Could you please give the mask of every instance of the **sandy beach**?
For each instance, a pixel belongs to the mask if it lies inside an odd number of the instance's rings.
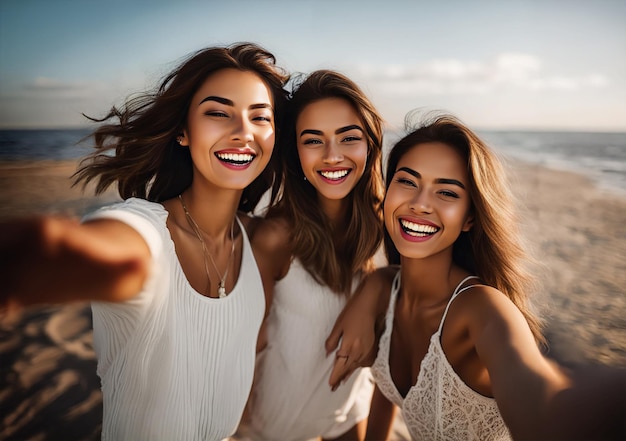
[[[551,347],[549,355],[559,362],[573,367],[591,364],[626,367],[626,198],[599,189],[583,176],[574,173],[550,170],[529,164],[515,162],[510,164],[515,191],[519,197],[524,230],[544,268],[537,276],[543,287],[537,298],[546,315],[548,324],[546,332]],[[102,406],[92,344],[90,311],[87,305],[77,304],[63,307],[50,307],[27,310],[13,323],[0,323],[0,440],[99,440]],[[79,188],[70,188],[69,176],[75,171],[76,162],[41,161],[0,163],[0,218],[50,212],[78,215],[118,198],[112,190],[97,198],[85,196]],[[408,439],[399,420],[394,435],[397,440]]]

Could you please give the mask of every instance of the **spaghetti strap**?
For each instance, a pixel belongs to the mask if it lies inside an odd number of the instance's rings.
[[[458,295],[466,290],[479,285],[469,285],[465,287],[461,288],[462,285],[467,281],[471,279],[479,279],[479,277],[471,275],[466,277],[458,284],[453,293],[450,299],[447,304],[438,329],[438,333],[441,333],[442,328],[449,308],[452,302]]]
[[[401,280],[401,272],[399,269],[398,271],[394,277],[394,279],[392,285],[392,291],[396,291],[400,288],[399,287]]]

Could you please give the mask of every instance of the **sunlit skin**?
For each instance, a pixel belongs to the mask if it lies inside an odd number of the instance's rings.
[[[384,206],[385,225],[400,254],[408,258],[424,258],[441,252],[451,253],[452,245],[462,231],[469,231],[471,224],[470,208],[471,204],[468,188],[468,179],[465,162],[453,148],[445,144],[436,142],[417,145],[404,155],[400,161],[386,195]]]
[[[455,263],[452,257],[453,244],[464,231],[470,231],[473,225],[473,208],[470,200],[467,161],[452,147],[440,142],[430,142],[416,145],[402,154],[396,167],[384,203],[385,225],[400,255],[401,284],[396,301],[389,350],[389,370],[394,387],[403,398],[414,392],[414,387],[433,336],[438,328],[452,293],[469,272]],[[471,389],[481,395],[494,398],[505,422],[514,435],[526,440],[542,423],[542,404],[569,385],[569,380],[541,354],[524,316],[512,301],[495,288],[479,283],[460,296],[450,305],[440,339],[444,356],[458,377]],[[366,439],[387,439],[394,408],[380,392],[375,391]],[[397,268],[390,267],[379,272],[373,288],[389,293]]]
[[[255,73],[231,69],[223,69],[210,76],[192,97],[186,125],[180,145],[189,147],[194,165],[194,182],[201,175],[208,185],[223,188],[243,189],[253,181],[268,164],[273,150],[275,137],[274,125],[273,102],[269,88]]]
[[[299,115],[296,126],[297,146],[301,165],[306,178],[315,188],[322,207],[330,217],[356,185],[363,174],[367,163],[368,144],[359,115],[348,101],[334,97],[320,100],[307,105]]]
[[[181,133],[179,148],[190,149],[193,165],[193,179],[190,187],[183,192],[184,200],[195,221],[201,228],[208,251],[214,259],[220,274],[210,267],[211,287],[215,288],[220,276],[230,267],[225,283],[226,291],[230,292],[238,279],[242,245],[241,231],[233,220],[243,191],[263,170],[269,162],[274,146],[275,136],[273,100],[270,89],[257,74],[228,68],[217,71],[207,78],[191,99],[187,119]],[[136,295],[145,281],[150,267],[151,255],[144,238],[132,228],[117,220],[102,219],[81,224],[50,218],[34,224],[33,229],[40,233],[33,236],[46,245],[29,252],[34,260],[40,260],[44,268],[54,268],[50,275],[58,274],[62,277],[64,268],[71,267],[72,274],[85,276],[66,278],[67,283],[51,282],[43,277],[22,288],[21,306],[41,302],[42,292],[51,297],[50,289],[42,289],[40,284],[58,287],[56,297],[62,301],[91,299],[117,302],[127,300]],[[202,250],[197,237],[190,227],[177,197],[161,203],[168,212],[167,225],[181,266],[191,286],[200,293],[206,294],[207,279]],[[210,289],[210,295],[216,295],[216,289]]]

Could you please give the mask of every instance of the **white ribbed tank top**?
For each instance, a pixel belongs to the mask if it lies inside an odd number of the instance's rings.
[[[373,383],[369,368],[358,370],[333,393],[328,382],[335,358],[333,353],[326,357],[324,343],[347,300],[347,296],[336,294],[328,287],[317,282],[303,267],[299,259],[293,259],[287,275],[275,284],[272,305],[267,319],[268,345],[258,357],[254,384],[246,414],[235,439],[265,441],[301,441],[320,437],[334,439],[368,416],[373,389]]]
[[[247,237],[244,232],[240,276],[231,293],[224,299],[209,298],[198,293],[189,284],[178,261],[166,222],[168,214],[162,205],[131,197],[123,203],[100,209],[85,219],[108,218],[117,219],[135,228],[146,239],[153,257],[152,272],[141,293],[125,303],[92,302],[95,350],[98,358],[97,372],[102,382],[104,414],[102,440],[220,440],[232,434],[238,425],[252,385],[257,335],[264,315],[265,303],[261,279]]]

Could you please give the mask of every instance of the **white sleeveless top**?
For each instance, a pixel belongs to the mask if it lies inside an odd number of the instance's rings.
[[[252,384],[257,336],[264,315],[265,303],[261,279],[243,225],[238,221],[242,231],[243,241],[240,276],[231,293],[223,299],[211,298],[201,295],[191,287],[179,263],[166,223],[168,214],[162,205],[134,198],[102,209],[88,216],[84,220],[107,218],[121,220],[137,230],[148,243],[153,259],[152,271],[141,293],[131,300],[121,303],[92,302],[94,345],[98,359],[97,371],[102,383],[104,414],[102,432],[102,440],[220,440],[232,434],[238,425]]]
[[[319,437],[332,438],[337,437],[368,416],[373,387],[369,368],[357,370],[347,382],[332,393],[328,382],[335,358],[334,353],[326,357],[324,343],[347,300],[347,296],[335,294],[330,288],[317,282],[303,267],[298,259],[293,259],[287,275],[276,283],[271,309],[267,319],[268,335],[268,345],[258,356],[256,373],[250,400],[241,425],[235,438],[241,440],[285,441],[306,440]]]
[[[495,399],[483,396],[466,385],[449,364],[441,345],[441,332],[445,318],[451,303],[460,293],[476,285],[459,288],[469,279],[478,277],[470,276],[459,283],[447,305],[437,332],[432,335],[427,353],[422,361],[416,383],[403,399],[392,380],[389,365],[389,351],[397,296],[400,286],[400,271],[394,279],[386,320],[386,328],[379,342],[379,351],[372,368],[373,377],[382,393],[402,410],[402,414],[412,439],[429,441],[440,440],[460,441],[465,440],[511,440],[512,438],[500,414]]]

